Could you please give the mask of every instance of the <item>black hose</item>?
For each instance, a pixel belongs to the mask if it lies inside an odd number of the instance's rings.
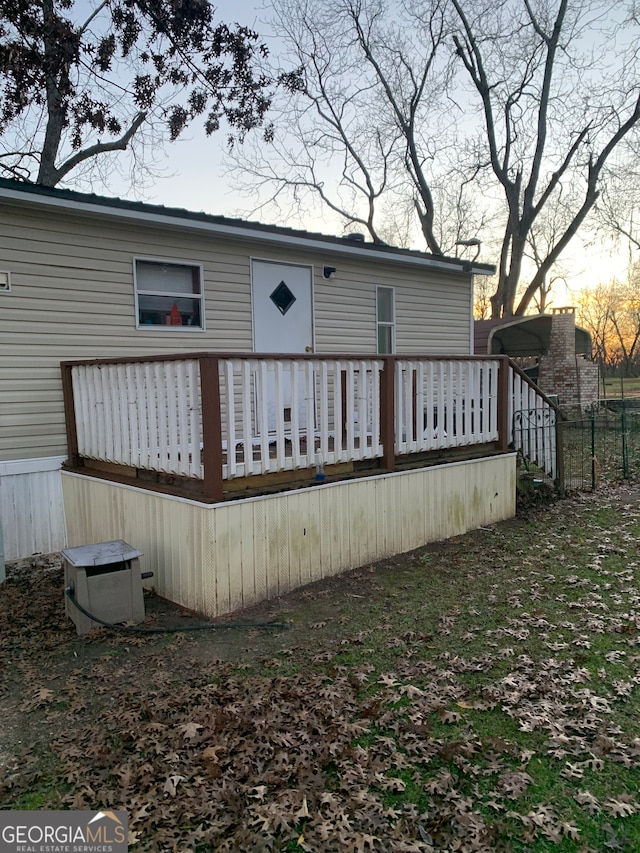
[[[65,595],[80,612],[88,618],[102,626],[118,631],[147,634],[175,633],[202,630],[215,630],[238,629],[277,629],[286,630],[290,627],[286,623],[272,622],[261,623],[243,622],[211,623],[170,627],[143,627],[124,625],[119,625],[106,622],[87,611],[76,599],[72,589],[69,585],[65,590]]]

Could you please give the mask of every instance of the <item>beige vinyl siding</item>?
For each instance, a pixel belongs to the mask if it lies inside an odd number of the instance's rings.
[[[217,350],[250,350],[252,338],[248,248],[231,248],[228,243],[216,245],[209,239],[158,229],[66,215],[51,216],[4,207],[0,211],[0,265],[12,271],[13,291],[0,301],[0,459],[30,458],[35,456],[65,454],[66,446],[59,363],[63,360],[101,357]],[[136,329],[133,272],[133,256],[160,257],[204,264],[206,332],[196,330]]]
[[[359,353],[376,353],[376,286],[394,287],[396,319],[396,353],[421,353],[429,355],[465,355],[470,353],[470,285],[469,277],[438,272],[403,268],[378,263],[369,265],[346,263],[342,260],[334,281],[328,282],[316,275],[315,301],[316,305],[316,351],[326,353],[354,352]]]
[[[415,278],[410,282],[404,282],[401,288],[396,285],[396,352],[401,353],[424,353],[430,355],[467,355],[471,352],[470,329],[470,280],[435,272],[429,275],[428,282]]]
[[[316,353],[376,353],[376,284],[395,288],[397,351],[447,355],[470,352],[470,276],[425,270],[392,261],[362,260],[321,252],[287,249],[161,225],[119,221],[107,216],[77,215],[61,209],[52,214],[27,203],[0,203],[0,268],[12,272],[12,292],[0,296],[0,461],[66,454],[66,445],[59,362],[87,358],[204,351],[252,351],[251,259],[311,265],[314,273],[314,343]],[[136,329],[133,271],[133,257],[155,258],[203,264],[206,330],[168,328]],[[337,267],[335,281],[322,278],[323,264]]]
[[[336,277],[333,281],[325,280],[322,275],[322,264],[315,267],[316,275],[314,299],[315,305],[315,348],[317,352],[330,354],[351,353],[376,353],[376,290],[373,275],[374,265],[367,267],[341,258],[339,263],[331,264],[337,266]]]

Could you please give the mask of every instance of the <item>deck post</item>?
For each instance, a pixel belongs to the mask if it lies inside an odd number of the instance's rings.
[[[498,444],[498,449],[502,452],[507,452],[509,448],[510,440],[509,409],[509,358],[505,356],[500,358],[500,364],[498,373],[497,406]]]
[[[380,385],[380,424],[381,442],[383,447],[382,466],[386,471],[393,471],[395,467],[395,377],[396,359],[391,356],[384,356],[384,368],[381,372]]]
[[[417,366],[411,370],[412,378],[412,404],[413,440],[417,442],[424,430],[424,411],[419,411],[418,406],[418,391],[417,370]]]
[[[71,466],[78,466],[82,461],[79,454],[75,407],[72,378],[72,365],[64,362],[61,365],[63,398],[65,421],[66,427],[68,462]]]
[[[554,484],[557,492],[560,496],[564,496],[565,492],[564,452],[564,425],[558,409],[555,413],[556,418],[555,423],[556,453],[556,468],[557,476]]]
[[[340,447],[343,448],[346,446],[347,427],[347,370],[340,370],[340,377],[341,399],[341,414],[340,437]]]
[[[222,431],[220,396],[219,361],[217,357],[207,355],[199,358],[201,394],[203,443],[202,458],[204,470],[203,490],[206,498],[215,502],[223,500],[223,464]]]

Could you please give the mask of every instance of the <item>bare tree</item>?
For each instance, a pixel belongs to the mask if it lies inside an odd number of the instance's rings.
[[[277,0],[274,27],[292,52],[290,70],[299,69],[299,88],[286,102],[278,101],[274,114],[278,128],[271,147],[245,146],[233,154],[233,171],[240,189],[253,197],[253,212],[280,205],[289,218],[293,208],[303,220],[317,201],[338,216],[347,228],[366,230],[374,242],[397,237],[414,242],[418,233],[433,254],[454,251],[457,240],[475,235],[487,218],[487,206],[474,196],[474,175],[461,174],[455,161],[456,147],[465,143],[458,138],[456,122],[461,116],[460,107],[446,95],[452,67],[444,46],[450,34],[446,16],[447,0],[437,0],[419,9],[408,3],[390,17],[382,0],[328,0],[320,3],[303,0]],[[407,211],[414,221],[407,228]]]
[[[611,366],[610,362],[609,347],[611,342],[610,335],[611,293],[610,286],[600,282],[596,287],[584,289],[578,294],[577,301],[578,312],[577,317],[578,321],[591,335],[593,347],[593,354],[604,376],[606,368]]]
[[[607,239],[613,237],[616,241],[627,245],[629,252],[629,263],[632,267],[637,252],[640,248],[640,141],[634,135],[625,142],[611,159],[601,185],[601,192],[595,207],[596,230]]]
[[[379,239],[378,215],[386,200],[401,197],[412,201],[420,234],[429,252],[450,252],[460,238],[482,238],[485,249],[494,246],[499,257],[497,289],[492,298],[492,316],[523,314],[540,287],[547,287],[553,267],[593,210],[611,155],[635,132],[640,121],[636,23],[620,3],[614,8],[604,0],[419,0],[384,4],[373,0],[277,0],[277,30],[295,52],[295,64],[301,68],[301,87],[282,113],[288,133],[277,138],[273,148],[245,162],[251,180],[259,180],[263,203],[291,200],[304,205],[312,192],[346,221],[365,227],[374,240]],[[549,209],[557,210],[554,239],[542,249],[538,224]],[[331,168],[341,157],[340,176],[331,178]],[[532,264],[526,255],[534,241],[538,247]]]
[[[540,269],[563,232],[567,218],[566,211],[561,199],[553,206],[547,206],[534,223],[528,236],[524,256],[536,271]],[[559,260],[545,273],[540,283],[538,290],[534,293],[531,301],[539,313],[543,313],[551,304],[555,285],[560,284],[566,285],[570,275],[568,271]],[[524,290],[521,286],[515,298],[521,297]]]
[[[479,276],[474,281],[474,296],[473,315],[475,320],[487,320],[491,318],[491,296],[496,285],[495,276]]]
[[[627,282],[616,289],[614,307],[611,313],[611,324],[615,334],[616,348],[619,352],[624,376],[633,376],[637,368],[637,364],[640,353],[640,295],[638,291],[638,268],[636,267],[632,272]]]
[[[461,0],[451,0],[462,25],[462,33],[453,35],[457,52],[480,98],[486,141],[493,173],[503,189],[508,213],[499,264],[499,285],[492,300],[493,314],[522,314],[555,262],[577,232],[597,200],[600,178],[610,155],[640,121],[640,89],[635,80],[626,84],[627,67],[619,70],[617,85],[597,86],[593,75],[603,55],[581,53],[581,42],[587,33],[615,35],[601,26],[603,18],[610,10],[595,3],[579,4],[561,0],[554,11],[548,3],[525,0],[520,4],[476,4],[470,14]],[[563,189],[580,181],[583,187],[575,205],[568,212],[566,223],[528,283],[517,308],[514,301],[522,273],[527,241],[536,220],[548,204],[554,204]]]
[[[0,174],[53,187],[80,167],[110,153],[128,149],[146,122],[163,122],[168,138],[175,140],[191,120],[201,115],[207,134],[216,131],[224,121],[231,132],[241,138],[246,131],[262,124],[270,101],[269,82],[258,66],[267,51],[251,30],[214,21],[214,7],[203,0],[191,0],[170,4],[154,0],[96,0],[80,3],[73,0],[18,0],[0,5]]]

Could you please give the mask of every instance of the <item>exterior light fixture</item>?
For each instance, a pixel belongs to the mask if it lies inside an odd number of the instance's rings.
[[[323,266],[323,278],[330,280],[334,280],[336,275],[336,268],[329,266]]]

